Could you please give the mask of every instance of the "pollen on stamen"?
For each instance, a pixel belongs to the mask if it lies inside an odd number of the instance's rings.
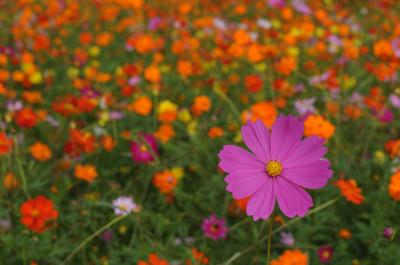
[[[279,161],[275,160],[271,160],[267,163],[266,167],[266,171],[270,177],[275,177],[281,174],[282,170],[282,165]]]

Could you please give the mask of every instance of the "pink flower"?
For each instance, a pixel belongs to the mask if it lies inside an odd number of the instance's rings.
[[[122,215],[126,215],[132,212],[137,212],[139,209],[140,208],[136,205],[131,197],[122,196],[120,197],[119,197],[112,202],[115,214],[119,216]]]
[[[157,143],[155,137],[149,134],[142,133],[138,133],[138,141],[133,141],[131,144],[131,148],[132,158],[135,162],[140,163],[148,163],[154,161],[154,159],[153,154],[158,155],[157,147]],[[148,149],[151,148],[152,152]]]
[[[202,225],[202,229],[206,237],[208,237],[214,240],[217,240],[221,238],[225,239],[227,235],[228,231],[228,229],[225,223],[224,219],[218,219],[216,215],[212,214],[209,218],[204,219]]]
[[[225,145],[219,154],[220,160],[219,167],[229,174],[224,178],[228,185],[226,189],[233,194],[234,199],[250,197],[246,210],[248,215],[253,217],[255,221],[259,219],[267,219],[271,214],[274,208],[276,199],[282,212],[287,216],[291,218],[298,216],[304,217],[313,204],[312,197],[303,189],[318,189],[324,187],[332,174],[329,161],[322,158],[327,150],[323,145],[324,139],[314,136],[302,139],[304,128],[303,123],[291,116],[280,116],[272,127],[271,131],[266,128],[263,123],[259,120],[254,123],[249,121],[241,130],[243,140],[252,152],[251,153],[240,147],[232,145]]]

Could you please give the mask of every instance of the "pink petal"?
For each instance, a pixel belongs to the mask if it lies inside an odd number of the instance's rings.
[[[286,117],[281,115],[277,120],[272,127],[271,138],[271,155],[272,159],[280,160],[297,145],[298,145],[300,141],[303,134],[304,128],[304,124],[296,118],[290,116]]]
[[[243,140],[252,152],[260,159],[265,162],[270,159],[270,133],[261,120],[257,120],[255,123],[248,121],[246,125],[242,127],[241,132]]]
[[[247,215],[252,216],[255,222],[259,219],[267,219],[271,214],[274,208],[275,204],[275,197],[274,180],[270,177],[266,177],[266,181],[262,187],[251,197],[247,205]]]
[[[312,136],[303,140],[289,153],[285,157],[282,162],[284,167],[293,167],[297,165],[301,165],[316,160],[318,160],[323,157],[327,150],[327,148],[323,146],[324,139],[316,136]]]
[[[326,160],[317,160],[312,162],[298,166],[287,168],[289,167],[284,167],[282,172],[282,176],[288,180],[304,188],[313,189],[318,189],[324,187],[332,176],[333,172],[329,168],[330,162]]]
[[[257,171],[248,171],[244,172],[239,172],[231,173],[226,176],[224,180],[228,183],[227,191],[232,192],[234,198],[239,199],[247,197],[252,195],[258,190],[262,187],[267,180],[269,178],[265,172],[261,171],[255,172]]]
[[[275,177],[275,186],[276,194],[279,206],[281,210],[284,214],[290,218],[297,216],[304,217],[310,207],[312,207],[313,203],[311,196],[300,187],[297,185],[287,180],[283,177]]]
[[[232,145],[224,145],[223,149],[220,151],[219,156],[220,160],[219,167],[226,172],[231,173],[237,171],[259,170],[262,171],[266,165],[260,161],[252,154],[244,149],[240,147]]]

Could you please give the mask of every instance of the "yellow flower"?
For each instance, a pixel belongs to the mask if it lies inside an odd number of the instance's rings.
[[[40,84],[42,82],[43,78],[41,72],[37,72],[39,71],[35,72],[29,76],[29,79],[30,83],[35,84]]]
[[[90,55],[94,57],[98,56],[100,53],[100,48],[97,46],[92,46],[91,48],[90,46],[89,53]]]
[[[256,64],[255,67],[256,71],[260,72],[264,72],[267,68],[266,64],[264,63],[258,63],[260,64]]]
[[[187,123],[191,121],[192,117],[189,110],[185,108],[180,111],[179,111],[178,115],[178,119],[183,122]]]
[[[123,225],[120,225],[118,228],[118,232],[123,235],[124,234],[126,233],[128,229],[127,226]]]
[[[282,25],[280,21],[279,20],[275,20],[275,19],[271,21],[271,24],[273,28],[277,29],[281,28]]]
[[[242,140],[241,134],[242,133],[238,132],[233,140],[235,143],[239,143],[243,141]]]
[[[325,32],[323,28],[318,27],[316,30],[315,35],[318,37],[324,37],[322,36],[326,33]]]
[[[297,57],[298,56],[300,52],[298,48],[296,47],[289,47],[287,51],[288,55],[295,57]]]
[[[182,178],[184,174],[184,171],[182,167],[173,167],[171,170],[172,173],[178,180]]]
[[[176,112],[178,108],[178,106],[174,103],[169,100],[164,100],[159,103],[158,110],[159,113],[168,112]]]
[[[381,164],[385,162],[385,153],[383,151],[379,150],[375,152],[374,155],[374,162],[377,164]]]
[[[105,126],[106,124],[109,120],[109,115],[108,111],[103,111],[105,112],[101,112],[99,116],[98,124],[101,126]]]
[[[189,135],[195,135],[197,131],[197,123],[196,121],[192,121],[188,124],[187,129],[187,131]]]
[[[67,74],[68,78],[73,79],[75,79],[79,74],[79,69],[75,67],[69,67],[67,70]]]

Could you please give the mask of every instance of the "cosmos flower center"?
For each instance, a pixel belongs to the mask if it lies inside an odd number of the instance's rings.
[[[269,160],[266,166],[266,171],[270,177],[275,177],[281,174],[282,170],[282,165],[279,161],[275,160]]]
[[[120,205],[118,206],[120,210],[125,211],[129,210],[128,209],[128,206],[125,204]]]
[[[214,224],[211,226],[211,230],[214,232],[216,232],[218,230],[219,226],[218,224]]]
[[[147,152],[148,151],[146,145],[141,145],[140,147],[140,151],[145,152]]]

